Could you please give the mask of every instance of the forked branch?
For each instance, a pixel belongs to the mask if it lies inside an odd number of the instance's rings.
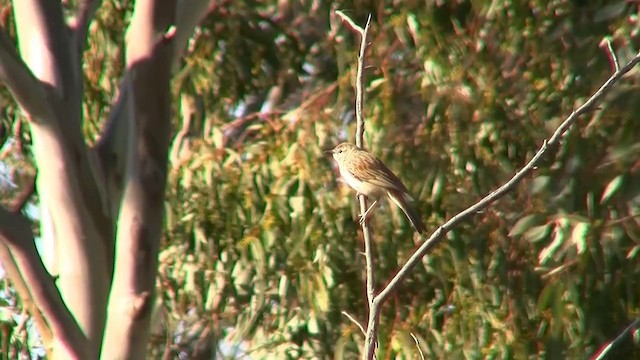
[[[32,73],[19,55],[11,40],[3,29],[0,29],[0,81],[5,85],[21,108],[25,110],[32,120],[38,122],[43,122],[53,117],[53,111],[50,104],[47,100],[47,95],[45,89]]]

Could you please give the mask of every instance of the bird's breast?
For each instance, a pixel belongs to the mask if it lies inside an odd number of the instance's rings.
[[[340,171],[341,175],[348,185],[359,193],[363,194],[372,199],[377,199],[384,195],[385,193],[384,189],[357,178],[348,170],[340,166]]]

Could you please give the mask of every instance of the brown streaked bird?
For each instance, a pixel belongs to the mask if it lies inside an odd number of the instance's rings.
[[[360,218],[360,223],[364,222],[382,197],[387,196],[403,211],[418,233],[423,234],[426,230],[415,209],[410,204],[412,199],[403,183],[384,163],[372,154],[349,143],[341,143],[331,150],[324,151],[327,154],[331,154],[339,166],[340,174],[352,189],[374,201]]]

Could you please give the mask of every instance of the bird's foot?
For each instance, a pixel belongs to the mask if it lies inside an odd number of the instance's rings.
[[[367,219],[366,219],[367,217],[362,214],[360,214],[359,217],[359,223],[361,227],[364,226],[365,223]]]
[[[358,215],[359,221],[359,223],[361,227],[367,222],[369,218],[369,215],[366,211],[364,214],[360,214]]]
[[[364,213],[359,215],[359,222],[361,226],[364,226],[365,222],[368,220],[372,210],[373,210],[378,203],[378,200],[375,200],[370,206]]]

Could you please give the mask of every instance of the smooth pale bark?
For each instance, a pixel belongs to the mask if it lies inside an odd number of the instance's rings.
[[[52,358],[56,354],[63,355],[67,358],[87,358],[89,349],[87,340],[73,317],[66,307],[52,279],[46,271],[44,265],[40,260],[36,249],[28,220],[17,213],[12,213],[0,207],[0,258],[7,273],[11,278],[20,294],[29,293],[30,297],[25,297],[25,303],[34,318],[43,338],[51,347],[48,352]]]
[[[32,149],[38,174],[36,186],[40,201],[42,221],[42,237],[54,242],[54,279],[47,271],[35,249],[27,220],[16,210],[8,211],[0,207],[0,257],[43,334],[51,359],[94,359],[101,355],[107,359],[136,359],[145,357],[154,298],[159,246],[164,222],[164,194],[166,185],[171,125],[170,77],[194,28],[212,3],[208,0],[177,1],[137,0],[127,37],[127,70],[120,89],[120,95],[96,148],[89,149],[82,133],[82,56],[88,27],[101,0],[82,0],[75,18],[67,25],[59,2],[47,0],[20,0],[13,3],[20,56],[5,35],[0,33],[0,80],[6,85],[31,122]]]
[[[119,109],[121,118],[114,118],[110,128],[113,134],[120,132],[117,128],[131,128],[126,163],[124,190],[117,225],[115,270],[110,298],[102,359],[142,359],[146,353],[152,313],[155,302],[155,283],[158,261],[158,254],[164,219],[164,194],[166,185],[171,128],[170,81],[173,66],[196,25],[205,13],[210,1],[186,1],[180,3],[181,10],[177,12],[176,3],[171,1],[138,0],[127,36],[127,62],[130,84],[122,89],[129,94],[120,100],[130,105],[130,109]],[[133,124],[119,123],[128,118]],[[110,143],[110,139],[105,139],[103,146]]]
[[[95,357],[101,343],[106,313],[106,298],[108,291],[108,276],[104,249],[99,241],[98,233],[85,201],[81,186],[90,187],[89,178],[80,183],[84,144],[80,139],[81,92],[78,77],[79,67],[73,60],[67,29],[63,19],[60,5],[50,1],[22,0],[14,3],[17,33],[22,57],[33,74],[50,90],[46,99],[53,110],[48,118],[32,123],[31,134],[33,141],[33,153],[39,173],[37,185],[41,209],[50,221],[53,236],[47,236],[55,241],[57,283],[65,303],[89,341],[90,357]],[[68,347],[62,343],[53,347],[57,357],[73,356],[65,351]],[[97,195],[93,202],[100,202]]]

